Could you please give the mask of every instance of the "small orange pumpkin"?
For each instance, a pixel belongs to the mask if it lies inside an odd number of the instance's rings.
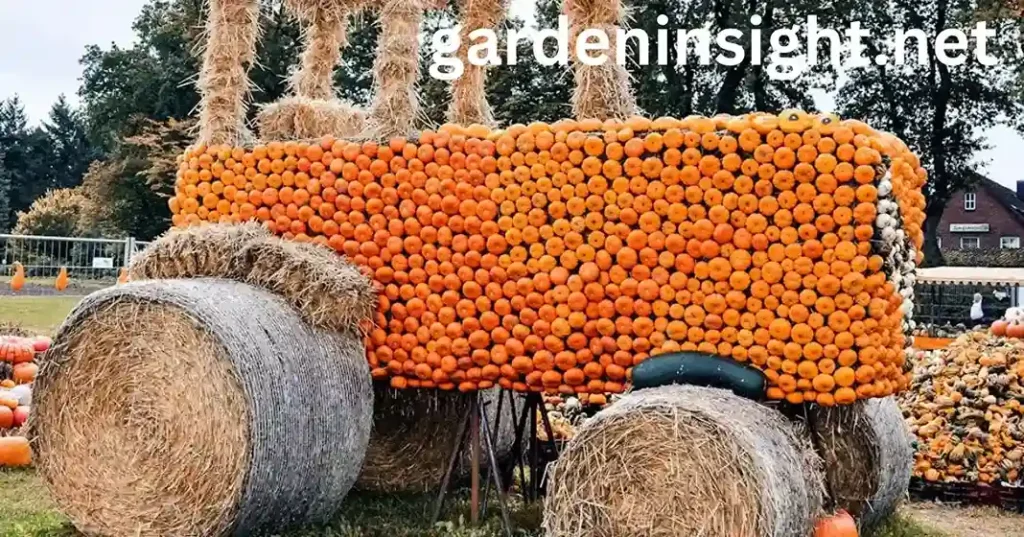
[[[18,363],[13,369],[14,380],[19,383],[23,384],[33,382],[38,372],[39,367],[35,364],[30,362],[28,363]]]
[[[1024,324],[1013,324],[1008,326],[1006,332],[1006,336],[1012,338],[1024,338]]]
[[[830,517],[819,519],[815,527],[814,537],[859,537],[857,526],[852,516],[844,510],[840,510],[834,515]]]
[[[27,439],[23,437],[13,437],[8,437],[0,438],[0,467],[22,467],[31,465],[31,452],[30,445]]]
[[[6,406],[0,406],[0,429],[7,429],[12,427],[14,422],[14,415],[12,410]]]
[[[1004,320],[994,321],[991,327],[991,332],[993,335],[1001,337],[1006,335],[1007,330],[1009,326],[1008,322]]]

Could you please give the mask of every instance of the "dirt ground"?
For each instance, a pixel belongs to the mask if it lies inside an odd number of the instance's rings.
[[[918,523],[942,532],[950,537],[1024,537],[1024,514],[1017,514],[990,507],[965,507],[926,502],[918,503],[914,502],[904,507],[903,512]]]

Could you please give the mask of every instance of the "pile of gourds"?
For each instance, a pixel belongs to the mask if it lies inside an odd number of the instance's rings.
[[[981,330],[961,336],[946,349],[914,354],[915,366],[911,388],[900,399],[908,425],[918,440],[914,475],[930,482],[955,482],[1020,484],[1024,454],[1024,340],[997,337]]]
[[[1001,336],[1018,339],[1024,338],[1024,308],[1009,308],[1004,318],[993,323],[991,327],[992,334],[996,336]]]
[[[51,342],[49,338],[43,337],[29,338],[9,335],[0,337],[0,467],[23,467],[31,464],[31,454],[28,441],[22,431],[29,418],[32,398],[32,384],[38,371],[38,366],[35,362],[37,356],[49,349]]]

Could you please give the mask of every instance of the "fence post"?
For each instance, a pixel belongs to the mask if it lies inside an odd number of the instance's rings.
[[[123,267],[128,267],[131,261],[133,251],[134,247],[134,238],[130,236],[125,239],[125,250],[124,254]]]

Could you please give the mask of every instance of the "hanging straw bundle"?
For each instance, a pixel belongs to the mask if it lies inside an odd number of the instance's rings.
[[[826,481],[831,497],[837,508],[845,509],[857,518],[862,531],[873,528],[894,512],[906,493],[913,467],[913,450],[909,431],[894,397],[858,401],[855,405],[828,408],[814,407],[810,416],[810,423],[818,451],[825,463]]]
[[[373,69],[375,95],[368,119],[368,135],[381,138],[411,136],[420,117],[420,105],[416,90],[419,73],[419,34],[425,8],[429,6],[428,0],[384,0],[379,15],[381,30],[378,37],[377,54]]]
[[[373,395],[362,343],[354,334],[329,333],[309,327],[283,299],[244,284],[222,280],[137,281],[94,293],[77,306],[62,326],[35,385],[33,416],[30,426],[38,468],[56,503],[84,535],[195,535],[210,536],[276,534],[297,526],[326,523],[336,514],[360,470],[370,435]]]
[[[603,65],[589,66],[578,61],[574,62],[575,88],[572,98],[573,110],[577,120],[590,118],[605,119],[613,118],[624,119],[638,114],[638,108],[630,86],[630,77],[625,67],[616,62],[614,52],[617,48],[617,30],[625,24],[627,13],[620,0],[566,0],[564,8],[571,26],[570,43],[576,43],[579,34],[588,29],[603,30],[608,36],[609,58]]]
[[[206,26],[206,41],[202,65],[197,84],[201,98],[198,143],[209,145],[242,145],[248,140],[249,134],[245,126],[246,104],[250,87],[248,68],[254,63],[259,32],[260,5],[258,0],[209,0],[209,14]]]
[[[474,65],[467,60],[471,44],[470,33],[478,29],[497,29],[504,19],[509,5],[508,0],[462,0],[460,11],[462,19],[461,45],[457,55],[465,63],[465,71],[461,77],[452,82],[451,89],[452,98],[448,112],[448,121],[461,125],[479,124],[495,126],[492,108],[486,99],[486,67]]]
[[[632,392],[585,423],[563,451],[551,474],[544,509],[544,527],[549,537],[630,537],[711,535],[737,537],[788,537],[809,535],[815,518],[821,513],[821,469],[806,434],[777,411],[722,390],[689,386],[669,386]]]
[[[340,64],[342,49],[347,46],[348,19],[363,7],[367,0],[286,0],[284,5],[303,25],[304,50],[300,66],[291,77],[289,83],[293,95],[264,106],[257,117],[260,135],[265,140],[300,140],[317,138],[327,135],[342,138],[358,135],[365,128],[365,114],[361,110],[337,100],[333,84],[334,69]]]

